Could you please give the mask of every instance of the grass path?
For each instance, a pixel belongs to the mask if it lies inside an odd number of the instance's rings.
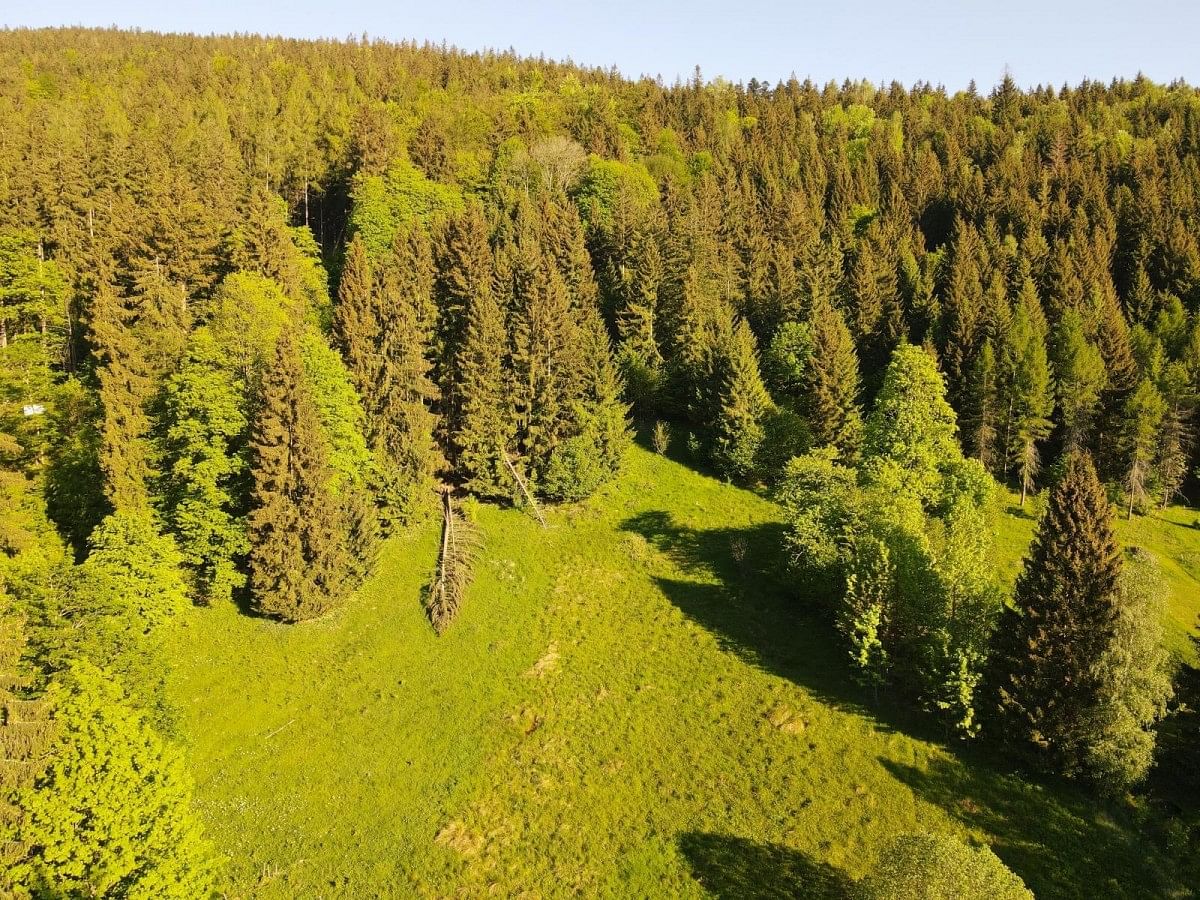
[[[340,613],[318,623],[288,627],[242,616],[231,608],[196,609],[173,635],[171,693],[209,832],[228,854],[233,896],[252,897],[530,896],[687,897],[839,896],[893,834],[929,828],[984,838],[1042,896],[1166,896],[1175,885],[1174,871],[1120,809],[1104,809],[1071,791],[1031,785],[943,747],[919,725],[881,704],[869,713],[824,625],[806,618],[781,572],[775,507],[757,497],[635,447],[622,480],[583,505],[550,511],[546,531],[517,511],[483,507],[478,518],[486,543],[467,602],[450,631],[436,639],[423,617],[418,594],[435,558],[436,527],[389,542],[376,577]],[[1001,523],[1001,543],[1019,544],[1021,520]]]

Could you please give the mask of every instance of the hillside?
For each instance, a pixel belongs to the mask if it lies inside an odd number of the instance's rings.
[[[866,870],[888,837],[914,829],[948,830],[983,838],[1042,897],[1168,895],[1180,876],[1120,806],[1105,806],[1077,791],[1030,784],[929,734],[920,722],[855,689],[829,626],[809,614],[780,569],[778,509],[764,499],[637,447],[627,455],[623,478],[583,504],[553,509],[546,530],[520,511],[481,506],[477,517],[486,541],[476,581],[453,630],[435,639],[418,600],[429,573],[411,560],[434,560],[437,534],[431,526],[389,543],[376,575],[343,610],[315,623],[289,627],[241,615],[232,608],[197,609],[173,630],[171,695],[198,786],[197,803],[210,832],[230,857],[233,892],[237,896],[520,895],[772,897],[833,895]],[[1200,605],[1196,566],[1200,532],[1182,529],[1183,509],[1139,521],[1135,532],[1174,575],[1173,621],[1194,620]],[[1008,515],[999,527],[1006,566],[1014,570],[1031,523]]]

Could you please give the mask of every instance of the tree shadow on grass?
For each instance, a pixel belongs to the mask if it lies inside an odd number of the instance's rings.
[[[968,826],[985,832],[992,838],[992,849],[1039,898],[1068,897],[1189,897],[1175,875],[1175,863],[1158,848],[1149,833],[1132,821],[1128,810],[1115,805],[1108,806],[1073,785],[1028,780],[1019,773],[996,771],[994,759],[975,759],[977,753],[963,753],[961,759],[934,759],[925,770],[881,758],[882,765],[921,798],[938,806]]]
[[[772,521],[744,528],[693,529],[677,523],[669,512],[656,510],[638,514],[622,522],[622,529],[640,535],[674,562],[684,578],[655,577],[655,582],[674,605],[716,637],[721,647],[754,666],[803,686],[823,703],[873,719],[880,726],[935,740],[943,736],[932,723],[910,711],[907,704],[875,698],[852,681],[845,654],[823,610],[828,601],[803,583],[790,580],[783,546],[784,524]]]
[[[826,864],[815,862],[803,854],[785,846],[762,843],[735,836],[697,832],[690,832],[679,836],[679,847],[691,867],[693,876],[712,896],[732,900],[797,900],[804,897],[813,900],[843,900],[850,896],[850,881],[843,873]]]

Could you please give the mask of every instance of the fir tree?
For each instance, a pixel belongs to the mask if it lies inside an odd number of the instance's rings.
[[[1005,350],[1004,367],[1009,398],[1005,426],[1007,459],[1016,467],[1021,487],[1021,502],[1022,506],[1040,468],[1039,443],[1049,435],[1052,426],[1049,418],[1053,410],[1053,399],[1044,333],[1044,325],[1040,318],[1040,309],[1031,303],[1023,302],[1017,308]]]
[[[736,325],[723,352],[719,413],[714,425],[713,456],[719,471],[728,477],[742,479],[749,477],[756,472],[757,456],[765,435],[764,420],[773,406],[760,375],[755,341],[747,323],[743,321]]]
[[[998,369],[991,339],[987,337],[972,367],[964,427],[964,435],[970,453],[989,471],[995,471],[999,457],[997,450],[1000,416],[998,382]]]
[[[1076,310],[1068,309],[1064,313],[1054,331],[1053,360],[1056,392],[1062,416],[1065,448],[1072,449],[1084,444],[1106,381],[1106,369],[1099,350],[1086,339],[1081,318]]]
[[[995,734],[1020,751],[1032,754],[1038,763],[1070,775],[1081,772],[1090,740],[1089,717],[1105,688],[1096,665],[1115,638],[1119,614],[1120,557],[1112,527],[1109,503],[1089,456],[1077,450],[1066,458],[1061,479],[1054,489],[1016,587],[1013,607],[1004,610],[989,672],[990,690],[996,704]]]
[[[812,302],[810,323],[813,347],[819,349],[814,352],[807,390],[806,412],[815,444],[833,446],[845,457],[852,458],[859,448],[862,438],[862,419],[858,404],[859,377],[858,360],[850,333],[841,315],[831,303],[818,296]]]
[[[490,284],[481,286],[469,299],[464,338],[457,354],[456,367],[460,378],[457,390],[461,405],[452,434],[452,449],[458,473],[468,490],[485,497],[511,498],[513,489],[503,455],[512,448],[515,434],[515,422],[511,376],[507,368],[507,339],[504,313]]]
[[[1159,432],[1167,407],[1153,383],[1144,377],[1125,403],[1120,439],[1125,459],[1125,486],[1127,493],[1127,518],[1131,518],[1135,508],[1145,503],[1147,499],[1155,460],[1157,454]]]
[[[452,218],[441,234],[435,253],[437,272],[435,286],[438,310],[438,342],[440,351],[434,376],[440,392],[445,430],[452,436],[462,429],[463,407],[470,402],[461,365],[467,356],[464,351],[474,312],[472,308],[476,298],[486,294],[493,298],[493,257],[488,241],[488,225],[481,204],[471,203],[463,214]],[[501,340],[494,348],[498,363],[504,348]],[[449,442],[451,455],[458,451],[453,438]]]
[[[250,581],[255,607],[261,612],[290,622],[316,617],[329,609],[339,596],[339,569],[345,562],[343,522],[329,491],[331,472],[318,416],[304,381],[299,354],[289,334],[284,333],[279,341],[274,362],[265,377],[251,438],[252,506],[248,521],[250,552]]]

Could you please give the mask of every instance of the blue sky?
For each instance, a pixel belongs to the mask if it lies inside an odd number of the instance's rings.
[[[603,3],[458,0],[296,0],[289,2],[190,0],[6,0],[0,4],[0,23],[10,26],[111,25],[166,31],[267,33],[301,37],[342,37],[367,33],[374,37],[444,41],[469,49],[513,47],[522,53],[618,67],[627,75],[688,76],[698,64],[706,77],[722,76],[743,81],[756,77],[773,82],[792,74],[817,81],[866,78],[876,82],[928,80],[958,90],[974,77],[982,90],[1000,81],[1006,66],[1020,85],[1076,83],[1082,79],[1145,74],[1161,82],[1179,77],[1200,85],[1200,0],[924,0],[861,0],[845,2],[739,0],[676,2],[657,0],[609,0]]]

